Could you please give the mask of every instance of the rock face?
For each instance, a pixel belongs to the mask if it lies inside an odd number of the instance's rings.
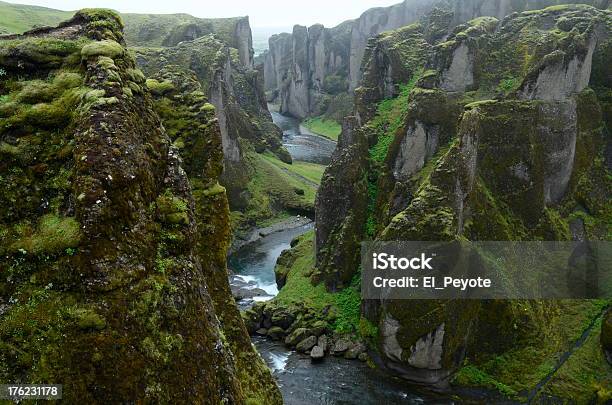
[[[0,252],[5,259],[0,265],[0,378],[4,381],[63,381],[65,403],[89,401],[240,403],[251,400],[282,402],[280,394],[261,358],[254,352],[229,291],[225,262],[229,233],[228,206],[224,189],[217,182],[222,169],[221,137],[214,110],[207,108],[198,80],[186,73],[174,77],[171,103],[166,105],[160,92],[154,103],[143,75],[126,49],[119,16],[106,10],[83,10],[57,28],[40,29],[18,36],[0,38],[0,66],[6,74],[2,78],[0,114],[1,176]],[[163,119],[168,107],[185,124],[177,126]],[[261,376],[254,385],[242,376],[251,374]]]
[[[248,183],[254,174],[246,155],[246,148],[257,152],[272,151],[283,161],[290,162],[291,157],[281,143],[282,133],[273,123],[264,96],[262,78],[259,72],[243,62],[240,49],[227,46],[215,36],[209,35],[166,48],[137,48],[137,63],[148,76],[155,75],[169,66],[187,70],[194,74],[201,85],[201,91],[214,107],[221,131],[224,156],[224,171],[220,180],[227,189],[232,210],[240,210],[248,204],[248,196],[245,192]],[[163,93],[164,81],[150,84]],[[249,30],[247,21],[241,30]]]
[[[514,12],[538,9],[571,2],[552,0],[524,1],[497,1],[463,0],[459,1],[439,0],[407,0],[389,7],[368,9],[357,19],[348,21],[334,28],[325,28],[319,24],[308,28],[295,26],[292,34],[281,34],[270,37],[269,50],[264,62],[264,70],[266,78],[266,91],[270,92],[271,100],[279,102],[281,113],[301,118],[323,114],[336,106],[340,94],[348,90],[351,94],[359,87],[362,76],[368,69],[363,66],[364,61],[372,61],[369,57],[364,58],[367,52],[368,41],[383,32],[418,23],[429,29],[427,41],[443,39],[457,26],[478,17],[489,16],[500,19]],[[458,50],[457,58],[448,73],[450,90],[469,77],[469,60],[466,56],[467,47],[463,47]],[[606,8],[609,2],[605,0],[582,1],[595,7]],[[342,110],[347,111],[351,108],[344,106]],[[453,79],[461,81],[454,84]]]
[[[230,217],[229,207],[225,188],[218,183],[223,167],[222,161],[225,154],[222,143],[222,135],[214,109],[204,95],[199,78],[191,71],[175,65],[167,65],[148,81],[166,84],[162,92],[156,91],[154,95],[154,107],[167,131],[174,146],[183,158],[183,166],[189,179],[195,202],[195,212],[200,238],[197,247],[202,262],[211,264],[204,275],[208,284],[217,316],[223,326],[222,331],[232,352],[240,354],[235,357],[236,373],[246,397],[253,399],[264,399],[278,403],[282,401],[269,370],[251,344],[249,336],[227,282],[226,258],[231,236],[229,225]],[[280,334],[271,327],[267,333],[274,338],[280,338]],[[253,295],[258,291],[249,290]],[[265,291],[259,291],[265,295]]]
[[[133,14],[127,13],[121,15],[125,25],[125,38],[129,46],[160,47],[160,46],[169,47],[175,46],[184,41],[192,41],[198,38],[212,34],[221,40],[225,45],[237,49],[241,63],[248,67],[253,67],[252,36],[248,17],[223,18],[207,19],[194,17],[186,14]]]
[[[500,1],[479,8],[463,7],[471,17],[484,14],[495,15],[456,25],[468,16],[433,10],[419,23],[371,39],[364,56],[362,86],[355,91],[355,116],[346,118],[338,147],[324,176],[317,198],[316,253],[317,269],[311,280],[325,283],[330,291],[347,285],[359,269],[359,243],[363,240],[531,240],[569,240],[573,236],[594,240],[609,239],[610,188],[606,152],[609,99],[609,72],[611,12],[583,5],[554,7],[504,16],[509,3]],[[444,386],[452,381],[466,385],[475,384],[473,371],[486,369],[489,377],[512,388],[529,386],[533,373],[507,374],[512,367],[535,368],[526,354],[528,345],[552,357],[558,348],[540,339],[541,333],[558,337],[561,347],[570,347],[574,343],[563,336],[561,314],[580,312],[590,320],[601,314],[601,302],[458,302],[381,300],[362,304],[364,316],[378,326],[378,349],[385,367],[414,382]],[[548,383],[537,394],[581,398],[578,394]],[[492,365],[499,357],[510,363]],[[592,227],[577,219],[585,217]],[[580,392],[592,390],[583,384]]]
[[[271,101],[277,101],[280,105],[280,112],[301,118],[322,113],[332,97],[346,91],[348,87],[347,76],[349,61],[349,51],[348,47],[351,22],[329,29],[318,24],[308,27],[296,25],[293,29],[292,34],[281,34],[272,36],[269,41],[269,48],[264,61],[265,88],[272,93]]]

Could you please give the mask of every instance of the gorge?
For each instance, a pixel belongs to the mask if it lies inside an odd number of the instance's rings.
[[[612,109],[612,4],[608,1],[408,0],[390,7],[372,9],[331,29],[318,24],[271,36],[268,51],[255,55],[249,17],[201,18],[185,14],[138,14],[91,8],[72,12],[0,3],[0,143],[0,383],[62,383],[64,403],[103,402],[268,404],[353,403],[548,403],[604,404],[612,400],[612,288],[603,283],[601,297],[589,300],[367,300],[360,297],[362,241],[612,241],[612,143],[609,132]],[[337,142],[308,130],[310,118],[342,127]]]

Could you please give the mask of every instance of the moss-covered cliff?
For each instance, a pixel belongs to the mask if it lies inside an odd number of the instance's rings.
[[[202,96],[207,99],[218,120],[222,138],[224,169],[220,179],[222,185],[227,189],[232,215],[235,236],[240,237],[255,225],[287,213],[313,215],[314,187],[308,182],[289,174],[284,170],[278,170],[274,164],[291,163],[291,157],[281,143],[282,133],[273,123],[264,97],[260,72],[249,68],[240,61],[237,50],[227,46],[214,36],[208,35],[173,47],[159,48],[136,48],[138,65],[149,75],[157,77],[147,81],[150,90],[161,96],[173,93],[176,72],[187,72],[200,83]]]
[[[612,17],[609,12],[582,5],[563,5],[497,18],[479,18],[457,26],[447,37],[438,36],[435,24],[416,24],[378,37],[368,45],[361,88],[356,90],[356,116],[347,118],[334,159],[325,173],[317,200],[316,258],[317,270],[312,276],[313,282],[324,281],[330,290],[349,285],[359,271],[359,242],[364,239],[393,240],[610,240],[611,223],[609,142],[609,46]],[[611,373],[601,350],[593,349],[605,301],[471,301],[383,301],[363,303],[363,314],[380,330],[375,346],[385,366],[410,380],[427,384],[487,387],[516,398],[562,398],[580,403],[609,400]],[[367,185],[351,188],[350,193],[332,193],[345,187],[346,175],[353,174]],[[575,362],[557,360],[566,351],[589,362],[581,371]],[[583,332],[590,336],[582,348],[579,338]]]
[[[222,138],[214,108],[204,95],[201,83],[193,72],[176,65],[168,65],[149,80],[149,86],[155,88],[153,82],[166,84],[165,91],[154,91],[154,110],[158,113],[174,147],[178,150],[183,159],[183,166],[189,179],[195,203],[194,213],[198,224],[198,240],[196,247],[201,262],[209,264],[204,270],[204,274],[225,341],[235,355],[236,373],[246,397],[256,403],[282,403],[282,399],[269,370],[252,345],[236,304],[229,289],[226,257],[231,238],[229,206],[225,189],[218,181],[223,169],[223,157]]]
[[[64,402],[74,403],[106,401],[232,403],[282,401],[266,366],[253,349],[232,300],[226,279],[225,258],[229,234],[228,206],[224,190],[217,182],[222,168],[221,138],[213,110],[201,93],[198,81],[184,73],[174,93],[181,101],[158,97],[154,103],[143,75],[125,46],[121,18],[108,10],[83,10],[57,28],[42,29],[18,36],[0,38],[0,150],[1,158],[0,271],[0,380],[4,383],[64,383]],[[169,107],[176,111],[169,117],[164,116]]]

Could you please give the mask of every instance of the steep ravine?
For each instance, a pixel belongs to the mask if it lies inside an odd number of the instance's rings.
[[[265,337],[255,335],[252,339],[259,352],[269,365],[281,389],[285,404],[291,405],[353,403],[371,404],[386,403],[422,404],[425,399],[435,400],[439,404],[453,403],[440,397],[428,397],[376,370],[371,369],[364,363],[331,357],[320,363],[312,364],[310,357],[289,349],[282,344]],[[248,309],[255,302],[267,301],[279,292],[276,285],[274,268],[281,253],[291,247],[291,240],[313,229],[313,223],[289,222],[286,229],[279,229],[233,252],[228,259],[228,265],[232,272],[230,282],[236,295],[244,299],[238,299],[238,305],[243,309]],[[308,159],[318,162],[327,162],[331,154],[324,146],[331,142],[314,134],[301,135],[299,121],[273,112],[272,116],[275,123],[283,130],[285,147],[291,152],[294,160]]]

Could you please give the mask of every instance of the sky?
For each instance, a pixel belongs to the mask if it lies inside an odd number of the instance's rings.
[[[41,6],[70,11],[90,7],[99,7],[115,9],[120,12],[147,13],[187,13],[195,16],[208,18],[242,16],[249,15],[251,27],[291,27],[296,24],[309,26],[315,23],[320,23],[328,27],[332,27],[348,19],[357,18],[364,11],[370,8],[392,5],[401,2],[401,0],[289,0],[280,1],[276,0],[215,0],[211,1],[183,0],[169,0],[161,1],[139,0],[9,0],[8,2]]]

